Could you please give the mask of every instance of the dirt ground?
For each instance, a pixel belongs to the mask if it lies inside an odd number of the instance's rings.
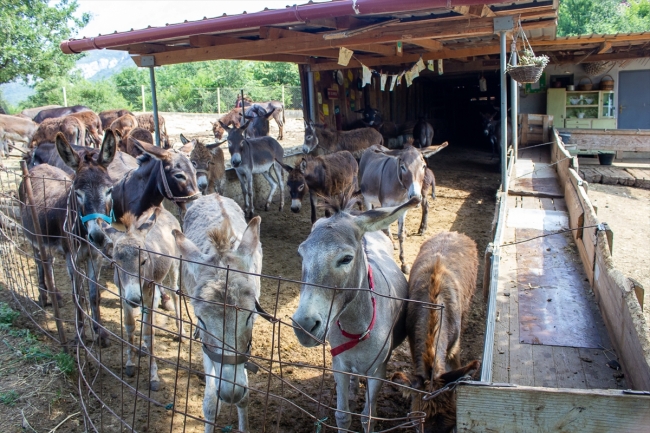
[[[597,207],[597,213],[600,220],[609,224],[614,233],[613,250],[613,257],[616,267],[627,276],[635,279],[645,288],[644,305],[644,312],[646,323],[650,324],[650,191],[644,189],[614,185],[590,184],[588,194],[593,205]],[[646,331],[650,334],[650,328]]]
[[[125,351],[116,337],[109,348],[101,349],[87,341],[93,355],[101,358],[104,369],[98,372],[96,361],[90,356],[84,356],[83,377],[93,384],[93,389],[106,405],[103,410],[98,400],[86,392],[84,398],[95,426],[107,432],[120,431],[119,417],[135,424],[137,430],[153,432],[176,431],[203,432],[202,413],[203,385],[194,373],[188,373],[188,366],[201,372],[201,348],[195,342],[179,344],[174,337],[175,327],[172,320],[159,316],[155,347],[162,387],[157,393],[148,391],[148,358],[142,357],[138,376],[129,379],[124,373]],[[318,366],[330,366],[330,356],[323,346],[309,349],[299,345],[290,326],[290,317],[298,305],[299,285],[270,278],[262,280],[261,305],[283,322],[274,326],[260,318],[256,320],[252,350],[253,358],[274,359],[273,363],[259,359],[260,373],[248,375],[251,388],[250,423],[252,431],[263,431],[297,432],[316,431],[314,416],[331,425],[335,424],[333,411],[322,406],[335,407],[336,401],[332,375],[321,371]],[[407,217],[405,251],[407,263],[412,264],[422,242],[437,232],[451,230],[465,233],[477,242],[480,268],[478,273],[476,295],[464,326],[461,357],[464,363],[482,357],[485,322],[485,306],[482,298],[483,252],[492,236],[491,226],[495,205],[495,192],[499,182],[498,164],[487,153],[450,147],[429,160],[437,181],[435,202],[430,198],[429,226],[424,236],[415,235],[420,223],[421,210],[411,211]],[[299,281],[302,269],[296,247],[308,236],[310,228],[308,206],[305,202],[302,213],[297,215],[290,212],[286,203],[284,212],[257,210],[262,218],[262,241],[264,253],[263,274]],[[100,282],[108,287],[101,297],[102,319],[106,327],[118,337],[123,335],[120,304],[110,269],[105,268]],[[203,136],[208,139],[211,117],[203,116],[165,114],[170,136],[183,131],[188,137]],[[378,416],[386,418],[404,417],[409,411],[408,402],[391,386],[383,386],[378,405]],[[396,349],[389,364],[388,376],[398,370],[408,370],[410,366],[409,346],[405,343]],[[283,146],[290,147],[302,144],[302,119],[287,119],[290,128]],[[60,259],[54,275],[65,299],[70,299],[70,284]],[[225,404],[217,421],[222,426],[237,425],[237,410]],[[356,405],[350,409],[358,413],[363,407],[363,392],[359,392]],[[64,316],[73,317],[72,303],[68,301],[62,309]],[[144,397],[133,401],[134,388],[152,400],[149,405]],[[378,421],[377,430],[394,426],[396,422]],[[351,429],[361,431],[361,425],[355,416]],[[192,314],[183,307],[185,321],[193,320]],[[68,336],[74,333],[72,325],[67,325]]]

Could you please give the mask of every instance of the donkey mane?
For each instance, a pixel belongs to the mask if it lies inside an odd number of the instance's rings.
[[[130,212],[127,212],[122,216],[121,221],[122,223],[125,227],[127,232],[132,230],[135,226],[137,219],[134,214]]]
[[[361,199],[360,197],[353,188],[349,188],[348,190],[332,197],[328,197],[319,195],[320,204],[317,206],[322,209],[330,212],[334,215],[342,213],[349,213],[355,205],[359,203]]]
[[[437,346],[437,338],[441,330],[440,317],[440,311],[436,309],[430,309],[426,341],[422,356],[423,363],[428,377],[431,377],[432,372],[439,371],[444,371],[444,359],[438,359]],[[447,304],[446,299],[439,300],[441,292],[444,276],[448,271],[442,262],[439,254],[437,254],[434,264],[430,279],[429,290],[429,301],[433,304]]]
[[[221,227],[216,227],[210,230],[207,234],[209,239],[211,243],[215,248],[219,256],[219,257],[223,257],[229,250],[230,252],[233,242],[233,237],[234,235],[230,221],[226,218],[222,223]]]

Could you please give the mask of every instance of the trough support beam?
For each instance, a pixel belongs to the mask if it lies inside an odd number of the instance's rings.
[[[157,99],[155,79],[155,73],[154,69],[155,65],[155,60],[154,56],[141,56],[141,66],[145,66],[149,68],[150,76],[150,80],[152,100],[152,104],[153,116],[155,132],[155,145],[160,147],[160,134],[158,112]]]
[[[514,152],[513,154],[514,162],[517,162],[518,152],[518,111],[519,93],[518,82],[511,78],[510,77],[511,89],[511,112],[512,138],[512,144]],[[516,66],[518,61],[516,47],[512,46],[511,51],[512,65]]]
[[[512,31],[514,27],[514,19],[510,16],[505,17],[498,17],[494,18],[494,32],[499,33],[500,39],[500,99],[501,143],[501,160],[502,182],[502,190],[505,194],[508,189],[507,158],[507,93],[506,66],[507,59],[506,46],[506,35],[508,31]]]

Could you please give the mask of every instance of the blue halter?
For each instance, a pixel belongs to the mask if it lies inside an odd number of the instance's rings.
[[[111,224],[116,221],[114,214],[113,208],[112,207],[110,213],[108,216],[104,214],[99,213],[95,213],[84,216],[80,214],[81,216],[81,222],[85,225],[88,221],[93,220],[99,218],[103,220],[109,224]]]

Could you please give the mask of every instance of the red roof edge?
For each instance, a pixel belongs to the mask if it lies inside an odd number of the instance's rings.
[[[364,15],[388,13],[398,13],[442,7],[451,8],[455,6],[462,6],[480,4],[496,4],[513,1],[503,0],[498,1],[482,0],[341,0],[324,3],[313,3],[276,10],[269,10],[248,14],[219,17],[198,21],[144,29],[80,39],[73,39],[61,42],[60,48],[64,54],[73,54],[92,50],[110,48],[132,44],[150,42],[155,40],[179,38],[202,34],[238,30],[289,23],[359,14]]]

